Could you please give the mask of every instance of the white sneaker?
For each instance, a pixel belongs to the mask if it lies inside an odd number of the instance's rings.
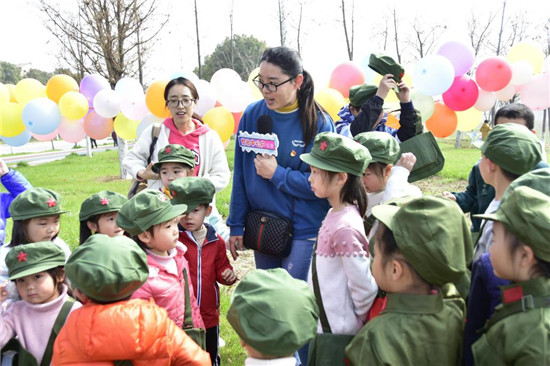
[[[218,347],[220,348],[224,347],[226,344],[226,343],[221,337],[219,338]]]

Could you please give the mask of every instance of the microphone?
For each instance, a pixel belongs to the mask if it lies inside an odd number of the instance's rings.
[[[239,131],[237,139],[242,151],[247,152],[252,152],[256,154],[265,154],[277,156],[279,143],[277,135],[273,133],[273,120],[271,116],[267,115],[261,115],[257,121],[257,132],[250,133],[246,131]]]

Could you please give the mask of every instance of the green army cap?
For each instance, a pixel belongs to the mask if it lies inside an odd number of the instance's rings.
[[[61,196],[56,192],[52,190],[38,187],[29,189],[21,193],[14,199],[9,207],[10,214],[13,220],[24,220],[39,217],[49,216],[62,214],[69,211],[62,210],[61,204]]]
[[[488,135],[481,148],[483,154],[501,168],[509,172],[517,175],[521,175],[531,171],[542,158],[542,154],[541,147],[535,135],[528,129],[525,126],[513,123],[506,123],[495,126]]]
[[[386,164],[394,164],[399,156],[400,152],[400,146],[396,139],[388,133],[377,131],[371,131],[358,134],[352,138],[368,149],[372,158],[372,162],[378,162]]]
[[[317,332],[318,316],[318,309],[314,295],[306,282],[292,278],[287,271],[281,268],[267,270],[257,269],[248,273],[237,286],[232,297],[232,303],[227,312],[227,319],[241,339],[247,344],[265,355],[281,357],[290,355],[314,338]]]
[[[66,257],[64,251],[57,245],[50,241],[45,241],[27,244],[19,245],[10,250],[6,256],[5,261],[8,268],[8,272],[9,280],[14,280],[23,277],[52,269],[61,266],[65,266]]]
[[[174,180],[170,183],[169,188],[172,199],[172,204],[183,204],[187,205],[187,209],[186,213],[190,212],[200,205],[204,204],[208,205],[212,202],[215,192],[215,188],[213,184],[209,179],[200,177],[183,177]]]
[[[515,188],[522,186],[527,186],[545,194],[550,196],[550,168],[542,168],[535,170],[531,171],[522,175],[513,181],[511,183],[505,192],[502,198],[502,201],[506,199]]]
[[[118,213],[116,223],[118,226],[134,236],[144,232],[153,226],[172,219],[182,214],[187,210],[187,206],[183,204],[172,205],[168,196],[161,192],[154,190],[144,190],[133,197],[121,207]]]
[[[509,232],[511,232],[522,243],[532,248],[536,256],[545,261],[550,262],[550,246],[548,241],[550,237],[550,196],[526,186],[519,186],[512,190],[508,197],[502,201],[497,211],[491,214],[475,215],[475,217],[483,219],[501,222]]]
[[[389,56],[378,54],[372,53],[369,58],[369,62],[368,66],[373,70],[382,76],[388,74],[392,74],[394,79],[396,83],[400,82],[405,72],[404,68],[399,64],[395,60]]]
[[[372,159],[368,149],[349,138],[332,132],[324,132],[318,134],[315,138],[313,147],[310,153],[305,153],[300,155],[301,160],[310,165],[326,171],[337,172],[345,172],[357,176],[361,176]]]
[[[158,156],[158,162],[154,163],[152,169],[155,173],[159,173],[162,164],[170,162],[175,163],[182,163],[190,168],[194,168],[195,164],[195,157],[192,151],[179,144],[169,144],[159,151]]]
[[[373,97],[376,93],[378,89],[377,85],[369,84],[364,84],[360,85],[355,85],[350,88],[349,93],[349,100],[351,105],[357,108],[359,108],[369,99]]]
[[[129,200],[121,194],[111,191],[103,190],[87,198],[81,205],[79,216],[79,221],[84,221],[94,216],[106,213],[119,211],[122,206]]]
[[[149,272],[146,253],[131,239],[124,236],[112,237],[101,234],[96,234],[89,237],[85,242],[72,252],[65,267],[66,275],[73,287],[78,289],[93,300],[104,302],[114,302],[128,297],[146,282]]]
[[[466,271],[468,248],[472,247],[470,231],[463,213],[455,202],[439,197],[424,196],[410,201],[400,207],[386,204],[373,207],[372,211],[373,215],[393,232],[398,248],[406,259],[427,283],[439,286],[461,279]]]

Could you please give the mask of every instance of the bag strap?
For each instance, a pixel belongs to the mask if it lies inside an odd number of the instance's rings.
[[[183,272],[185,284],[185,305],[184,322],[183,329],[187,329],[192,328],[194,327],[192,319],[192,311],[190,301],[191,303],[190,295],[190,291],[188,281],[187,269],[185,268],[184,267]]]
[[[328,321],[322,300],[318,279],[316,265],[316,253],[318,238],[317,238],[313,249],[312,262],[312,280],[314,292],[316,300],[319,310],[319,317],[322,327],[324,333],[332,333],[330,325]]]
[[[157,123],[154,123],[151,132],[151,144],[149,150],[149,156],[147,160],[147,166],[151,162],[154,149],[160,133],[161,125]]]
[[[48,341],[40,366],[49,366],[53,355],[53,348],[55,340],[60,331],[64,324],[75,302],[75,301],[72,297],[68,296],[63,305],[54,323],[53,328]]]
[[[531,295],[525,295],[519,300],[512,303],[507,304],[501,309],[493,314],[493,316],[488,320],[483,328],[478,332],[485,332],[490,327],[499,321],[515,313],[527,311],[533,309],[550,307],[550,297],[535,297]]]

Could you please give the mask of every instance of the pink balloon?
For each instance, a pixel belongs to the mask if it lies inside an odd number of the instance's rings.
[[[84,95],[88,99],[89,107],[93,109],[93,100],[96,94],[101,90],[106,89],[110,89],[110,85],[107,79],[102,76],[98,74],[90,74],[92,75],[87,75],[81,80],[80,85],[80,93]]]
[[[505,58],[496,56],[488,58],[481,62],[478,66],[475,74],[477,83],[481,89],[488,91],[497,91],[502,89],[510,83],[512,76],[512,70],[510,64]]]
[[[86,133],[90,138],[97,139],[103,139],[111,135],[114,127],[113,119],[109,118],[104,118],[98,115],[95,111],[91,111],[85,118],[84,123],[84,129]]]
[[[458,76],[454,78],[453,85],[442,95],[445,105],[451,109],[457,111],[464,111],[472,107],[476,102],[479,94],[479,90],[477,84],[467,76]]]
[[[496,101],[496,97],[494,93],[490,92],[481,89],[480,88],[478,97],[476,102],[474,105],[475,108],[480,111],[488,111],[495,105]]]
[[[61,138],[65,141],[73,143],[76,143],[82,140],[86,137],[86,133],[84,129],[84,119],[75,120],[71,120],[63,118],[58,130]]]
[[[35,134],[31,132],[30,132],[33,137],[39,141],[49,141],[55,138],[58,134],[58,129],[57,129],[52,132],[44,135]]]
[[[345,98],[349,98],[349,90],[351,86],[363,84],[365,81],[365,76],[360,66],[359,66],[352,62],[346,62],[337,66],[333,71],[330,78],[329,84],[329,88],[335,89],[339,91]]]
[[[515,93],[515,89],[514,85],[510,84],[507,85],[507,86],[500,90],[496,92],[495,91],[495,95],[499,101],[508,101],[513,98]]]
[[[472,66],[474,62],[475,58],[474,49],[469,45],[460,42],[454,41],[450,41],[445,43],[441,46],[437,52],[437,54],[445,57],[451,61],[455,71],[455,76],[460,76],[466,73]]]
[[[521,91],[521,101],[526,105],[532,109],[537,110],[543,110],[550,107],[550,74],[540,74],[535,76],[528,82],[524,85]]]

